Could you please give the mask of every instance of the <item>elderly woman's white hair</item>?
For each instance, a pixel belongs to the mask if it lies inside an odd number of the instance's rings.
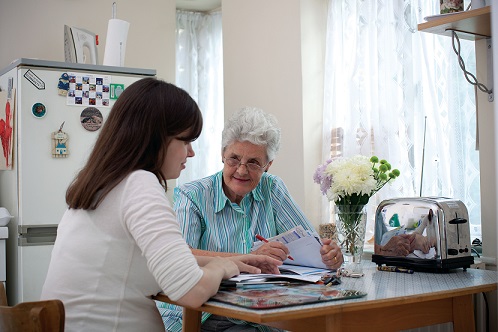
[[[258,108],[250,107],[244,107],[234,113],[226,123],[222,133],[222,153],[230,145],[237,141],[242,142],[247,141],[255,145],[261,145],[266,147],[268,161],[273,161],[280,148],[280,129],[274,116]]]

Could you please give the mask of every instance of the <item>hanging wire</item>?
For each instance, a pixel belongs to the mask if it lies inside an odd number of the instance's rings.
[[[453,49],[458,58],[458,61],[461,68],[467,81],[478,88],[483,92],[490,94],[492,93],[492,90],[488,89],[484,84],[478,82],[477,78],[473,74],[466,70],[464,61],[461,55],[460,54],[460,41],[455,31],[452,31],[452,43]]]

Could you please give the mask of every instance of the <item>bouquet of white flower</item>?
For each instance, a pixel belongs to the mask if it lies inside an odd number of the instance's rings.
[[[353,256],[353,261],[359,261],[362,253],[366,222],[366,217],[363,211],[370,198],[386,184],[400,175],[399,170],[395,169],[391,170],[391,165],[385,160],[380,160],[375,156],[370,158],[360,155],[349,158],[338,158],[328,160],[317,168],[313,177],[315,182],[319,184],[323,195],[335,203],[337,211],[337,229],[339,233],[339,241],[345,256]]]
[[[318,167],[313,177],[315,182],[319,184],[322,192],[331,201],[338,205],[364,205],[368,203],[369,199],[386,184],[400,175],[399,170],[395,169],[391,170],[391,165],[385,160],[380,160],[375,156],[369,158],[361,155],[357,155],[350,158],[342,158],[330,159]]]

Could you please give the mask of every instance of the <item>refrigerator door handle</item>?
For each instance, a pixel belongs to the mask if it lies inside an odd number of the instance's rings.
[[[53,245],[55,241],[57,233],[57,224],[49,225],[22,225],[18,226],[18,230],[19,234],[18,239],[18,246],[26,246],[49,245]]]

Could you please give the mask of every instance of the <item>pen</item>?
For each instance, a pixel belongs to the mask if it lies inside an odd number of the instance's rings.
[[[414,272],[414,270],[400,267],[388,266],[378,266],[378,270],[381,271],[396,272],[400,273],[404,273],[413,274]]]
[[[257,239],[266,243],[270,242],[265,238],[258,234],[257,233],[255,237],[257,238]],[[290,255],[286,256],[289,258],[287,259],[294,260]]]

